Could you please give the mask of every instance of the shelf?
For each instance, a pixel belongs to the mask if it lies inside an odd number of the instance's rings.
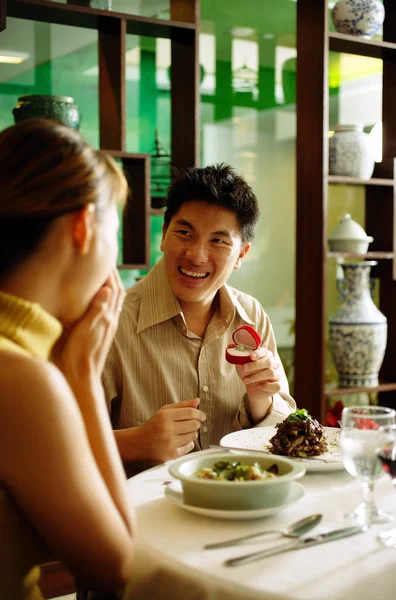
[[[165,208],[151,208],[149,211],[149,215],[152,216],[164,216],[165,210]]]
[[[118,264],[117,267],[118,270],[145,270],[149,269],[149,265],[145,263],[146,264],[126,264],[122,263],[124,264]]]
[[[106,152],[116,159],[135,161],[141,161],[150,160],[150,154],[146,153],[130,153],[122,151],[114,150],[103,150]]]
[[[72,4],[63,4],[49,0],[9,0],[7,4],[7,15],[11,17],[47,22],[63,25],[93,29],[100,29],[106,21],[126,20],[127,33],[142,36],[175,39],[183,39],[187,35],[195,31],[196,27],[194,23],[156,19],[140,16],[98,9]]]
[[[395,183],[393,179],[378,178],[364,179],[353,177],[342,176],[328,175],[328,184],[349,185],[359,185],[382,186],[386,186],[393,187]]]
[[[388,60],[396,60],[396,44],[379,40],[371,40],[344,34],[333,32],[329,32],[329,47],[330,51],[339,52]]]
[[[372,259],[394,259],[396,255],[392,252],[378,252],[372,251],[374,252],[369,252],[365,254],[350,253],[344,252],[327,252],[327,258],[350,258],[367,259],[371,260]]]
[[[396,383],[389,383],[381,382],[378,386],[374,387],[358,387],[342,388],[326,389],[324,393],[325,396],[328,397],[339,395],[348,395],[357,393],[361,393],[388,392],[396,390]]]

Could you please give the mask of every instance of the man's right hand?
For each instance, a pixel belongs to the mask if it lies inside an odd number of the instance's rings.
[[[201,423],[205,421],[206,415],[197,408],[200,401],[199,397],[189,401],[183,401],[162,406],[155,415],[142,425],[130,430],[130,445],[136,446],[128,454],[135,454],[135,459],[148,460],[159,462],[163,462],[183,456],[194,448],[194,442],[197,438]],[[122,430],[124,441],[128,430]],[[123,456],[124,452],[120,451],[122,458],[128,460],[129,456]]]

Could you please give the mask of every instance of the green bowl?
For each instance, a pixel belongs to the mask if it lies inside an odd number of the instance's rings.
[[[169,473],[175,478],[181,480],[185,504],[206,508],[222,510],[253,510],[281,505],[288,500],[291,482],[305,475],[305,467],[300,464],[284,457],[262,454],[235,453],[225,452],[223,453],[196,453],[175,461],[169,465]],[[279,467],[279,477],[267,480],[239,481],[225,481],[202,479],[196,475],[201,468],[210,467],[216,462],[221,460],[236,461],[249,465],[257,462],[266,469],[275,463]]]

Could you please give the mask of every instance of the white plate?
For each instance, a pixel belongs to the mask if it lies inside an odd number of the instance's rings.
[[[290,490],[289,495],[284,503],[274,506],[261,509],[249,510],[225,510],[204,508],[185,504],[183,498],[183,494],[181,482],[177,481],[168,485],[165,490],[165,496],[167,500],[185,510],[193,513],[212,518],[228,520],[245,520],[261,518],[275,514],[295,503],[305,495],[305,488],[300,484],[293,481],[290,484]]]
[[[268,445],[270,440],[276,433],[276,427],[260,427],[233,432],[223,437],[220,442],[220,446],[228,449],[237,450],[247,450],[257,452],[270,454]],[[340,429],[329,427],[324,427],[327,436],[329,447],[329,451],[317,457],[301,458],[287,457],[293,460],[303,463],[307,471],[336,471],[344,469],[342,457],[339,447],[338,440]]]

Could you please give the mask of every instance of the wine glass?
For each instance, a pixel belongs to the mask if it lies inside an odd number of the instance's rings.
[[[396,424],[383,426],[379,430],[380,435],[377,450],[377,455],[382,465],[384,471],[391,477],[393,485],[396,487]],[[396,528],[392,528],[381,532],[378,535],[379,540],[388,547],[396,548]]]
[[[393,519],[393,517],[377,509],[373,496],[374,483],[382,474],[381,462],[376,454],[380,438],[379,427],[395,424],[395,410],[389,408],[377,406],[355,406],[342,409],[342,426],[340,434],[340,444],[345,468],[351,475],[360,479],[362,483],[363,497],[363,502],[353,511],[348,516],[365,526],[375,523],[386,522]]]

